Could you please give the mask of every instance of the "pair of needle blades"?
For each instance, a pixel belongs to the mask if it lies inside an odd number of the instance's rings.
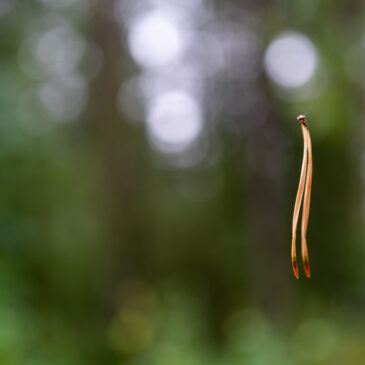
[[[311,140],[305,116],[301,115],[296,118],[300,123],[302,129],[304,144],[304,150],[300,178],[294,209],[292,228],[292,241],[291,252],[292,264],[295,277],[299,278],[296,250],[296,233],[300,209],[303,198],[303,192],[304,194],[304,198],[302,214],[301,237],[301,251],[304,269],[307,277],[310,278],[310,269],[307,244],[306,239],[306,232],[307,232],[311,193],[312,177],[312,151]]]

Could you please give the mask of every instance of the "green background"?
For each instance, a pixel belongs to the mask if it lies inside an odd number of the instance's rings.
[[[196,31],[213,29],[218,36],[229,29],[249,28],[256,40],[256,52],[252,62],[256,73],[249,85],[242,76],[245,64],[232,66],[228,57],[220,73],[204,79],[205,135],[210,147],[203,160],[186,168],[167,163],[149,142],[144,122],[135,122],[115,104],[119,88],[142,72],[128,50],[127,30],[114,19],[114,1],[63,1],[64,5],[55,6],[53,1],[18,0],[12,9],[0,16],[0,364],[107,364],[154,365],[365,364],[365,331],[364,132],[365,2],[357,0],[345,1],[205,1],[201,8],[210,16],[196,27]],[[33,57],[38,35],[64,21],[97,52],[85,53],[77,68],[85,76],[87,100],[78,114],[66,122],[48,112],[39,100],[39,91],[50,76]],[[296,99],[293,90],[280,90],[268,77],[262,63],[267,45],[279,34],[290,29],[304,34],[314,43],[320,59],[311,90],[306,97]],[[306,113],[313,143],[314,172],[308,240],[312,279],[306,279],[300,262],[300,280],[294,278],[290,262],[291,221],[302,156],[302,138],[296,115]],[[250,109],[243,111],[238,107],[245,97],[252,101]],[[213,108],[218,99],[223,104],[218,112]]]

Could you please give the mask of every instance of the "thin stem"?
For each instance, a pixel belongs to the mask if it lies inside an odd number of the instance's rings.
[[[298,221],[299,213],[303,196],[304,186],[307,167],[307,148],[306,127],[301,122],[302,129],[304,145],[302,165],[299,184],[297,193],[296,198],[293,217],[292,230],[292,241],[291,252],[292,264],[295,277],[297,278],[299,277],[297,261],[296,254],[296,233]]]
[[[306,239],[306,235],[308,224],[310,204],[311,195],[312,179],[312,173],[313,169],[312,164],[312,151],[311,140],[308,128],[305,128],[305,138],[307,142],[308,156],[308,163],[306,180],[304,198],[302,218],[302,224],[301,228],[302,238],[302,255],[303,263],[306,275],[309,279],[310,275],[310,268],[308,254],[307,244]]]

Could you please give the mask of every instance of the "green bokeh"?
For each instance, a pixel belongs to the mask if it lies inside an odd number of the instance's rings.
[[[361,1],[291,1],[272,2],[199,0],[204,12],[195,14],[199,20],[190,37],[211,32],[217,37],[249,29],[257,43],[253,65],[256,75],[244,81],[245,56],[233,78],[234,59],[226,56],[223,72],[212,76],[196,75],[204,85],[204,137],[199,148],[206,154],[190,167],[172,163],[149,143],[147,128],[115,103],[121,85],[145,72],[134,63],[128,48],[127,27],[116,23],[114,1],[8,0],[13,7],[0,16],[0,365],[86,364],[171,365],[361,364],[365,362],[364,167],[364,33],[365,7]],[[63,75],[64,69],[45,65],[37,57],[39,37],[58,27],[69,27],[84,40],[63,57],[72,57],[82,48],[86,50],[73,71],[84,76],[85,100],[79,102],[71,96],[63,107],[67,111],[74,101],[81,109],[70,117],[44,106],[42,90],[55,103],[50,89],[42,89],[47,82]],[[303,33],[315,44],[320,63],[307,91],[279,88],[265,73],[262,60],[267,46],[280,32],[291,30]],[[301,133],[295,116],[306,112],[313,142],[314,164],[313,188],[308,237],[312,279],[306,280],[302,269],[298,281],[293,277],[290,260],[291,220],[302,155]],[[125,20],[133,21],[131,0],[122,0]],[[162,1],[140,1],[140,12],[165,3]],[[54,56],[64,44],[51,42],[45,58]],[[250,109],[240,109],[241,100],[251,99]],[[177,1],[175,7],[194,2]]]

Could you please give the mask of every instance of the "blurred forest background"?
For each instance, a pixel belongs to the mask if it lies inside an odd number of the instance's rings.
[[[168,365],[305,364],[365,364],[365,123],[365,2],[358,0],[317,1],[187,0],[0,0],[0,363],[5,365],[86,364]],[[307,280],[302,269],[298,282],[293,276],[290,259],[291,221],[302,156],[302,134],[295,116],[306,113],[313,141],[314,173],[308,236],[312,278]]]

